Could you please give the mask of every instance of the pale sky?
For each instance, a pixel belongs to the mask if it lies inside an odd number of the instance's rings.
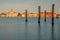
[[[38,7],[40,4],[41,8],[41,11],[48,10],[46,11],[51,11],[51,8],[53,7],[51,7],[54,2],[55,6],[55,13],[60,13],[60,0],[0,0],[0,13],[3,12],[9,12],[10,10],[11,9],[12,9],[17,12],[20,12],[21,13],[25,11],[26,8],[29,12],[39,13],[38,12]]]

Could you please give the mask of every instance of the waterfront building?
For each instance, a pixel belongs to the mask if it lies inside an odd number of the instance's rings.
[[[28,17],[38,17],[38,14],[36,13],[30,13],[29,12]]]
[[[46,16],[47,18],[51,18],[52,16],[52,12],[46,12]],[[45,13],[43,12],[41,12],[40,15],[41,17],[45,17]],[[56,17],[56,13],[54,13],[54,17]]]
[[[17,17],[18,15],[18,13],[14,11],[13,10],[12,8],[11,11],[7,13],[7,15],[5,16],[10,17]]]
[[[56,17],[60,18],[60,13],[59,15],[58,13]]]
[[[38,14],[36,13],[27,13],[27,17],[38,17]],[[22,17],[26,17],[26,13],[22,13]]]
[[[2,13],[1,12],[0,17],[6,17],[6,13]]]

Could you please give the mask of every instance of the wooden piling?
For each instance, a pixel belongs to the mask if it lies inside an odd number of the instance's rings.
[[[54,28],[54,8],[55,4],[52,4],[52,28]]]
[[[26,20],[25,20],[27,23],[27,10],[24,11],[26,11],[26,15],[24,16],[26,16]]]
[[[55,4],[52,4],[52,40],[54,40],[54,8]]]
[[[43,12],[45,13],[44,18],[45,16],[44,20],[46,23],[46,10]]]
[[[40,16],[41,10],[40,6],[38,6],[38,23],[40,23]]]

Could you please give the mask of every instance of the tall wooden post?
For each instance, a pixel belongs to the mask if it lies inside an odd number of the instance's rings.
[[[41,9],[39,5],[38,8],[38,14],[39,12],[38,17],[38,23],[40,23],[40,16],[41,10],[39,9]]]
[[[26,11],[26,15],[24,16],[26,16],[26,20],[25,20],[27,24],[27,10],[24,11]]]
[[[52,40],[54,40],[54,8],[55,4],[52,4]]]
[[[44,20],[46,23],[46,10],[43,12],[45,13],[44,18],[45,16]]]
[[[54,8],[55,4],[52,4],[52,30],[54,27]]]

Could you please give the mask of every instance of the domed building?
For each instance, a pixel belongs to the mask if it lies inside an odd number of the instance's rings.
[[[11,11],[7,13],[7,17],[17,17],[18,15],[18,13],[14,11],[13,10],[12,8]]]

